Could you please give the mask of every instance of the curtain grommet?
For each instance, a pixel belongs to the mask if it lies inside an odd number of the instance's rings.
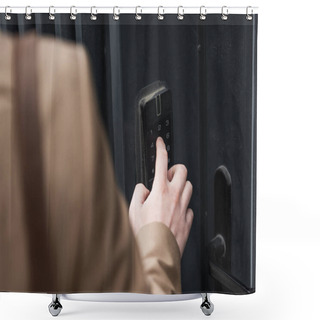
[[[90,18],[92,21],[96,21],[97,19],[97,10],[95,6],[92,6],[91,9],[90,14]],[[95,9],[95,13],[94,11]]]
[[[11,16],[10,14],[12,11],[10,7],[11,6],[6,6],[5,9],[5,20],[9,21],[11,20]]]
[[[118,21],[120,17],[119,18],[120,14],[120,10],[118,6],[114,6],[116,7],[113,7],[113,20]]]
[[[77,10],[75,6],[72,6],[70,9],[70,19],[74,21],[76,20]]]
[[[135,20],[140,21],[142,18],[141,13],[142,15],[142,10],[141,6],[136,6],[135,11]],[[139,14],[138,12],[139,9]]]
[[[225,21],[226,20],[228,19],[229,11],[228,13],[228,8],[227,6],[223,6],[221,9],[221,19]]]
[[[25,20],[26,20],[30,21],[32,18],[31,13],[32,15],[32,10],[30,6],[27,6],[25,9]]]
[[[49,20],[53,21],[54,19],[55,21],[55,10],[54,6],[50,6],[49,9]]]
[[[177,10],[177,19],[179,20],[183,20],[184,18],[184,10],[183,6],[179,6]]]
[[[159,6],[158,9],[158,14],[157,19],[162,21],[163,19],[164,21],[164,10],[163,6]],[[161,9],[161,13],[160,11]]]
[[[253,18],[253,8],[250,6],[249,5],[246,9],[246,20],[251,21]]]
[[[201,6],[200,9],[200,20],[206,20],[207,12],[207,8],[205,6]]]

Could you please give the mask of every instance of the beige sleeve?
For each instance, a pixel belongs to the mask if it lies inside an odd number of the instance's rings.
[[[136,237],[140,252],[145,273],[146,279],[152,293],[159,294],[172,294],[181,293],[180,261],[180,252],[175,238],[169,228],[162,223],[158,222],[153,222],[141,228]]]

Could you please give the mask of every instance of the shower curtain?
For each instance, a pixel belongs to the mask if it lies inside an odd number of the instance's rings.
[[[184,293],[214,292],[246,295],[255,291],[256,114],[257,36],[258,15],[246,7],[233,14],[231,8],[198,8],[189,13],[187,8],[155,8],[152,14],[139,7],[125,11],[120,8],[90,8],[48,9],[0,7],[0,262],[0,291],[68,293],[91,292]]]

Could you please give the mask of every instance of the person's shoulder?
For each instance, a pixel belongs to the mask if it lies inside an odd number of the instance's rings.
[[[15,33],[4,32],[0,31],[0,40],[2,47],[2,56],[5,54],[6,50],[14,47],[15,41],[31,42],[35,43],[38,65],[49,66],[51,61],[54,62],[55,67],[61,66],[64,70],[68,70],[85,63],[88,59],[87,51],[83,45],[70,40],[60,38],[53,35],[48,35],[38,34],[33,30],[27,32],[23,35],[19,35]]]
[[[32,32],[29,37],[36,37],[37,57],[38,70],[40,78],[48,76],[50,74],[54,75],[53,79],[55,83],[63,81],[67,86],[67,83],[78,82],[79,73],[79,69],[82,68],[88,64],[88,56],[85,47],[81,44],[68,40],[63,39],[50,35],[38,35]]]
[[[0,55],[1,75],[5,74],[3,68],[9,68],[9,61],[10,61],[13,49],[13,41],[14,37],[9,34],[5,33],[0,31],[0,40],[1,46]]]
[[[0,55],[3,56],[6,52],[11,51],[14,45],[14,42],[16,38],[15,34],[10,33],[6,32],[2,32],[0,29],[0,40],[1,46]]]
[[[38,35],[33,32],[28,36],[33,36],[37,38],[37,42],[42,46],[47,47],[51,46],[50,47],[54,46],[55,49],[63,50],[68,51],[81,51],[85,50],[83,45],[71,40],[65,39],[60,38],[53,35]]]
[[[74,62],[76,56],[76,60],[82,59],[86,59],[87,53],[85,48],[83,45],[70,40],[58,38],[53,35],[38,35],[33,32],[28,36],[32,37],[36,37],[36,41],[38,50],[45,55],[52,51],[56,60],[64,61],[69,60],[70,63]]]

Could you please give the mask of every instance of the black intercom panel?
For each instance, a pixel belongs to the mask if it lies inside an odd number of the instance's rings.
[[[156,141],[158,137],[161,137],[165,143],[168,154],[168,166],[170,167],[173,163],[173,136],[172,123],[173,119],[172,114],[172,95],[165,82],[161,81],[157,81],[140,90],[137,101],[136,149],[137,158],[136,167],[137,181],[143,183],[151,191],[155,173],[156,149]]]

